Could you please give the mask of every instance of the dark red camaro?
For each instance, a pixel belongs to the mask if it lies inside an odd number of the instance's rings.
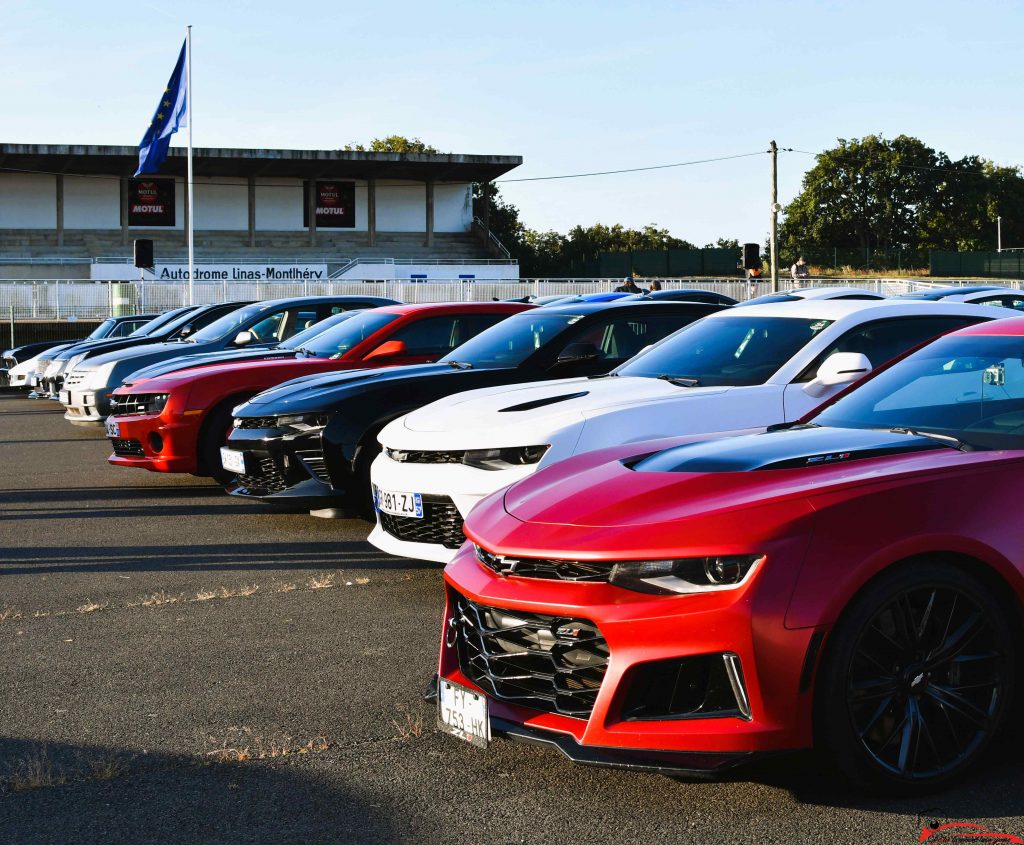
[[[707,774],[765,752],[816,747],[855,784],[905,792],[935,788],[957,778],[984,753],[1015,713],[1024,589],[1024,522],[1017,511],[1024,491],[1024,318],[988,322],[944,337],[876,373],[796,425],[769,433],[685,443],[630,444],[565,460],[485,500],[467,517],[468,542],[445,571],[447,600],[440,661],[440,720],[451,732],[484,746],[493,734],[549,743],[578,761]]]
[[[114,450],[108,460],[112,464],[161,472],[186,472],[225,479],[234,475],[222,469],[220,451],[231,429],[231,409],[262,391],[289,380],[331,371],[433,362],[472,337],[510,315],[531,307],[520,303],[484,302],[386,306],[361,312],[308,341],[292,357],[204,365],[126,384],[113,392],[113,411],[105,426]]]

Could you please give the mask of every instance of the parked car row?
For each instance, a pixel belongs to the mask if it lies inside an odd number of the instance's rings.
[[[443,563],[446,602],[436,686],[441,729],[484,748],[497,736],[551,745],[576,761],[682,774],[710,774],[763,755],[815,747],[857,786],[907,793],[939,788],[975,766],[1009,722],[1018,689],[1024,591],[1024,527],[1010,515],[1024,467],[1024,319],[1010,319],[1024,304],[1019,292],[987,286],[928,298],[887,297],[853,288],[788,292],[739,307],[692,290],[689,301],[655,297],[406,305],[365,297],[319,297],[228,305],[215,317],[199,308],[157,317],[123,340],[92,339],[43,360],[67,362],[64,371],[33,370],[37,395],[58,395],[72,424],[104,426],[117,466],[211,476],[233,495],[329,516],[372,518],[369,542],[390,554]]]

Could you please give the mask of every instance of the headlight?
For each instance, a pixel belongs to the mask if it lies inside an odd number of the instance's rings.
[[[44,375],[48,377],[55,375],[58,373],[63,362],[59,360],[51,360],[47,366]]]
[[[292,428],[301,431],[309,431],[326,427],[327,421],[327,414],[300,414],[298,415],[286,415],[278,416],[276,421],[278,427],[285,428]]]
[[[85,359],[86,355],[85,353],[80,353],[80,354],[73,356],[68,360],[67,364],[66,371],[69,371],[75,368],[81,361]]]
[[[97,391],[107,387],[112,375],[117,362],[109,362],[92,371],[85,383],[86,389]]]
[[[764,555],[733,555],[661,560],[624,561],[615,563],[610,573],[609,582],[630,590],[654,594],[673,594],[709,592],[734,589],[742,585],[752,572],[764,559]]]
[[[113,396],[112,414],[117,415],[129,415],[158,414],[162,412],[169,398],[169,393],[158,393],[154,394],[132,394],[125,396]]]
[[[550,446],[546,445],[535,446],[513,447],[500,449],[468,450],[464,453],[462,461],[464,465],[486,470],[503,470],[519,466],[535,464],[539,462]]]

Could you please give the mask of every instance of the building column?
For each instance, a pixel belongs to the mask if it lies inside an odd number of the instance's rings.
[[[247,182],[248,231],[248,241],[249,247],[256,247],[256,206],[255,175],[249,175]]]
[[[426,183],[426,239],[425,244],[428,248],[434,246],[434,181],[429,179]]]
[[[56,177],[56,231],[57,247],[63,247],[64,243],[64,175],[59,173]]]
[[[485,232],[489,237],[490,231],[490,202],[491,182],[484,182],[482,186],[482,201],[481,219]]]
[[[120,179],[121,230],[121,238],[122,246],[127,246],[129,241],[129,179],[124,177]]]
[[[316,207],[316,196],[317,184],[315,179],[311,179],[307,181],[308,189],[307,203],[308,219],[309,245],[316,246],[316,219],[315,215]]]
[[[369,177],[367,183],[367,215],[368,237],[368,246],[373,248],[376,244],[376,177]]]

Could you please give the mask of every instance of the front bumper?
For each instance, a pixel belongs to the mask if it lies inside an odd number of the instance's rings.
[[[409,558],[447,563],[454,557],[462,542],[462,522],[476,504],[491,493],[529,476],[537,469],[537,465],[526,465],[505,470],[489,471],[458,464],[432,464],[394,461],[381,452],[371,466],[371,482],[376,488],[391,491],[421,493],[425,502],[429,498],[435,507],[425,507],[424,518],[390,518],[378,512],[376,524],[368,539],[371,544],[388,553]]]
[[[111,438],[113,452],[107,460],[113,465],[145,469],[156,472],[183,473],[194,473],[198,471],[196,447],[199,423],[186,420],[180,421],[169,421],[157,414],[114,417],[119,427],[118,438]]]
[[[789,751],[811,747],[812,693],[801,680],[814,630],[784,627],[785,601],[769,594],[756,595],[757,579],[740,590],[681,596],[651,596],[600,583],[590,584],[498,575],[476,561],[471,544],[467,543],[444,572],[448,590],[438,675],[487,695],[493,730],[515,733],[554,744],[574,760],[628,766],[640,760],[640,768],[715,771],[741,761],[753,753]],[[555,694],[552,706],[526,705],[496,690],[509,690],[500,681],[495,685],[466,661],[454,614],[467,601],[520,619],[534,615],[552,618],[557,648],[579,648],[558,643],[564,627],[592,623],[607,648],[607,660],[601,675],[588,686],[559,666],[550,683],[569,692]],[[637,702],[664,698],[665,690],[652,682],[652,668],[715,659],[720,655],[732,655],[738,663],[746,714],[742,709],[660,713],[654,717],[635,716]],[[589,689],[592,705],[573,711],[584,694],[572,690]]]
[[[110,412],[110,397],[105,391],[77,390],[72,389],[61,394],[62,401],[65,406],[64,418],[73,424],[86,426],[101,425]]]

